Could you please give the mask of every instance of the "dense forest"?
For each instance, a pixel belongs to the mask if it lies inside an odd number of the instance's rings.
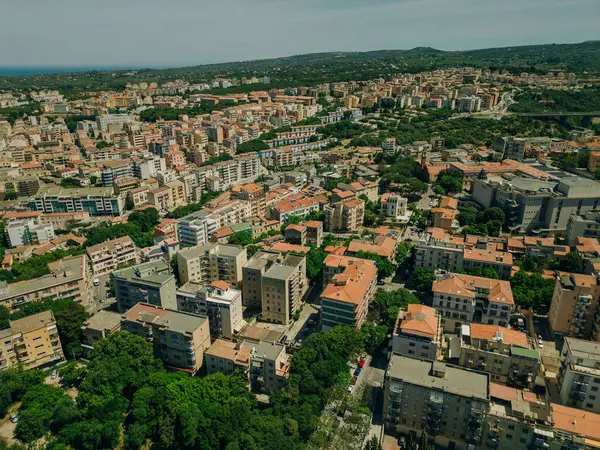
[[[428,48],[417,48],[409,50],[383,50],[367,52],[340,52],[308,54],[279,58],[168,69],[145,69],[134,71],[95,71],[75,73],[4,77],[0,78],[0,89],[26,91],[46,88],[59,89],[69,96],[86,91],[103,89],[108,90],[123,90],[126,84],[144,81],[154,81],[162,83],[179,79],[191,82],[207,81],[217,76],[228,77],[247,77],[268,75],[271,79],[270,88],[280,88],[334,81],[343,81],[384,77],[400,72],[417,72],[450,67],[471,67],[507,70],[516,73],[525,72],[544,73],[550,70],[565,70],[579,73],[600,71],[600,41],[588,41],[583,43],[522,46],[464,51],[444,51]],[[236,89],[240,91],[247,90],[244,86]]]
[[[600,112],[600,87],[594,85],[594,87],[578,90],[565,90],[545,89],[541,90],[529,89],[523,91],[516,95],[515,100],[518,102],[510,106],[510,111],[519,113],[552,112]]]

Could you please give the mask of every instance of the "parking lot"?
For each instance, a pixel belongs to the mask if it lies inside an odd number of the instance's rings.
[[[94,282],[97,279],[99,283],[96,287],[93,282],[91,287],[92,299],[91,298],[93,313],[106,308],[116,301],[108,292],[110,288],[110,274],[102,275],[93,278]]]

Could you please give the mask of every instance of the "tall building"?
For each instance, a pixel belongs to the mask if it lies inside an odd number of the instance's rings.
[[[355,231],[363,225],[364,215],[364,208],[365,204],[362,199],[354,199],[346,201],[341,201],[324,207],[325,215],[325,223],[328,231],[344,230],[351,231]]]
[[[376,290],[377,268],[369,261],[357,258],[352,262],[347,264],[343,271],[333,276],[321,294],[321,301],[322,307],[321,312],[322,326],[323,330],[327,330],[337,325],[347,325],[352,327],[359,328],[365,320],[369,303],[372,299]]]
[[[304,296],[308,289],[308,281],[306,277],[306,262],[305,257],[290,254],[284,255],[272,252],[260,251],[253,256],[244,266],[242,270],[243,276],[243,299],[244,305],[261,309],[264,320],[285,324],[289,323],[295,312],[300,306]]]
[[[429,361],[391,354],[384,382],[384,401],[383,414],[386,424],[396,432],[406,435],[413,431],[419,434],[425,430],[432,442],[445,448],[467,449],[470,445],[479,448],[484,427],[485,416],[488,410],[490,401],[489,384],[489,375],[464,369],[437,361]]]
[[[236,286],[242,281],[242,268],[247,261],[247,252],[245,248],[233,245],[219,244],[205,244],[200,246],[186,248],[177,253],[177,258],[179,277],[180,282],[184,284],[188,282],[208,283],[212,281],[221,280]]]
[[[285,384],[289,376],[291,360],[289,356],[286,352],[285,345],[273,342],[261,341],[252,348],[250,355],[250,370],[251,386],[254,391],[263,391],[269,393],[282,388]]]
[[[0,281],[0,305],[4,306],[10,311],[17,311],[22,305],[32,302],[39,302],[49,299],[58,299],[69,298],[87,308],[89,307],[89,292],[87,284],[87,257],[84,255],[66,258],[48,264],[49,274],[35,279],[9,284]]]
[[[119,312],[124,312],[138,303],[147,303],[154,306],[176,310],[176,287],[175,278],[171,273],[169,266],[161,259],[119,270],[113,273],[115,291],[115,295]]]
[[[598,318],[600,291],[600,281],[593,275],[588,275],[571,273],[558,276],[555,283],[555,287],[548,316],[549,325],[553,333],[578,338],[600,340],[599,328],[600,322]]]
[[[387,216],[393,218],[394,220],[398,220],[407,213],[407,199],[395,193],[384,193],[381,197],[381,212]]]
[[[567,225],[566,238],[567,244],[572,246],[576,244],[578,237],[600,238],[600,211],[591,211],[578,215],[570,215]]]
[[[214,281],[208,286],[193,282],[186,283],[177,290],[177,310],[203,316],[208,318],[211,337],[232,339],[244,326],[241,291],[233,288],[229,283],[222,281]]]
[[[446,332],[457,333],[463,324],[478,323],[508,327],[511,313],[516,310],[511,287],[508,281],[458,274],[445,274],[434,281],[432,288],[433,296],[433,306],[438,312],[442,318],[441,322]]]
[[[153,343],[155,356],[163,361],[166,366],[194,374],[202,365],[205,350],[210,347],[210,334],[208,320],[203,317],[159,307],[143,303],[138,303],[121,316],[121,329],[142,336]]]
[[[26,369],[37,368],[63,360],[64,356],[54,316],[53,311],[44,311],[33,315],[9,322],[9,328],[0,331],[0,371],[19,365]]]
[[[8,245],[12,248],[24,245],[35,245],[46,244],[55,238],[54,227],[50,224],[42,224],[39,216],[20,219],[9,220],[5,227],[5,234]]]
[[[123,197],[113,193],[112,187],[93,187],[87,188],[65,189],[57,186],[42,190],[29,200],[29,206],[32,210],[47,213],[86,212],[93,216],[105,215],[114,216],[118,216],[122,214],[124,210],[125,202]]]
[[[422,304],[409,304],[406,311],[400,310],[398,316],[394,329],[392,337],[392,350],[395,354],[435,361],[441,357],[442,343],[442,331],[440,318],[435,309]]]
[[[561,353],[561,363],[557,379],[557,384],[561,400],[564,405],[596,413],[600,413],[600,372],[598,368],[600,364],[600,343],[567,337],[566,336]]]
[[[128,236],[114,239],[103,243],[88,247],[87,252],[92,268],[93,274],[97,276],[111,273],[116,270],[120,265],[124,264],[128,265],[137,262],[136,248],[132,239]]]
[[[251,205],[252,216],[257,216],[261,217],[266,215],[266,194],[263,188],[256,184],[249,184],[245,185],[234,186],[231,191],[233,196],[238,199],[248,201]]]

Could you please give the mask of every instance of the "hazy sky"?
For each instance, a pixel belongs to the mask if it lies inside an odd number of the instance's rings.
[[[0,66],[136,66],[161,67],[264,58],[313,52],[343,50],[409,49],[418,46],[429,46],[441,49],[467,49],[528,44],[578,42],[599,38],[600,0],[56,0],[0,0]]]

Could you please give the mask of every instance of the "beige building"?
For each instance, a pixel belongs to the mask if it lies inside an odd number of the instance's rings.
[[[365,204],[363,200],[359,199],[353,199],[351,200],[338,202],[324,207],[325,215],[325,224],[328,230],[329,231],[344,230],[355,231],[363,225],[364,215],[364,208]]]
[[[167,309],[139,302],[123,315],[121,321],[121,329],[141,336],[153,342],[155,355],[163,361],[166,366],[185,371],[193,374],[202,366],[204,351],[210,347],[210,337],[209,324],[207,318]]]
[[[233,245],[219,244],[207,244],[186,248],[177,253],[178,270],[180,282],[183,284],[190,282],[207,283],[213,281],[221,280],[236,286],[242,281],[242,268],[247,261],[247,252],[245,248]]]
[[[9,322],[9,328],[0,331],[0,371],[21,364],[24,369],[31,369],[58,362],[64,359],[64,355],[59,337],[55,319],[52,311],[45,311],[24,318]]]
[[[91,263],[94,276],[104,275],[115,271],[119,265],[128,265],[137,263],[136,247],[132,239],[128,235],[120,238],[115,239],[93,246],[87,247],[87,252]]]
[[[289,224],[284,231],[285,240],[293,244],[302,245],[306,244],[307,238],[307,227],[303,225],[297,224]]]
[[[380,212],[391,218],[395,220],[399,220],[407,214],[407,199],[395,193],[384,193],[380,199],[381,203],[381,207]]]
[[[327,330],[337,325],[347,325],[358,329],[365,320],[369,304],[375,294],[377,277],[377,269],[371,261],[355,258],[353,262],[349,261],[343,271],[333,276],[321,294],[321,301],[322,307],[321,312],[322,326],[323,330]]]
[[[148,204],[149,200],[149,195],[150,189],[147,187],[139,187],[128,192],[127,194],[129,199],[132,201],[134,208],[137,208]]]
[[[165,186],[156,189],[150,190],[148,194],[148,203],[152,205],[158,209],[158,210],[167,211],[171,210],[174,206],[172,191],[169,187]]]
[[[267,321],[284,324],[288,324],[295,312],[300,306],[308,287],[308,281],[306,277],[306,257],[289,254],[285,255],[279,253],[260,251],[250,260],[244,266],[242,270],[243,276],[243,301],[246,306],[261,308],[262,312],[262,318]]]
[[[50,274],[30,280],[9,284],[0,281],[0,305],[4,306],[10,311],[17,311],[24,303],[37,302],[53,299],[69,298],[81,304],[87,309],[89,305],[88,287],[86,283],[87,267],[87,256],[83,256],[70,257],[48,264]]]
[[[248,184],[246,185],[233,186],[232,191],[232,196],[241,200],[245,200],[251,204],[251,215],[262,217],[266,215],[266,194],[263,188],[256,184]]]
[[[433,306],[441,316],[444,330],[451,333],[458,333],[462,324],[479,323],[509,327],[510,314],[515,310],[515,305],[511,287],[508,281],[458,274],[443,274],[435,280],[432,287],[433,297]]]
[[[259,392],[265,392],[269,393],[282,388],[285,384],[290,373],[290,368],[291,360],[285,349],[285,345],[272,342],[262,341],[253,346],[250,355],[250,379],[252,390]]]
[[[312,244],[318,247],[320,247],[323,241],[324,231],[324,222],[311,220],[306,222],[307,234],[306,239],[307,243]]]
[[[255,344],[246,341],[238,342],[238,343],[223,339],[216,339],[205,353],[205,362],[207,374],[222,373],[229,375],[238,372],[243,374],[248,381],[249,378],[249,369],[250,355]]]
[[[184,183],[178,180],[174,180],[165,184],[165,187],[168,187],[171,191],[171,195],[173,206],[173,208],[187,204],[188,200],[187,199],[187,194]]]
[[[442,328],[440,322],[440,318],[435,309],[422,304],[409,304],[406,311],[400,310],[393,334],[392,339],[392,349],[393,353],[400,355],[419,358],[433,361],[440,359],[442,347]]]
[[[383,415],[386,426],[403,436],[414,430],[418,435],[426,431],[431,442],[444,448],[467,449],[471,444],[475,449],[480,447],[485,418],[490,403],[489,384],[489,375],[464,369],[437,361],[430,361],[393,354],[390,358],[384,382],[384,400]]]
[[[83,347],[90,349],[99,341],[120,330],[121,319],[121,315],[118,313],[105,310],[101,310],[93,315],[86,321],[82,327],[83,331]]]
[[[540,354],[534,347],[533,343],[529,341],[526,334],[518,331],[496,325],[476,324],[462,325],[460,339],[460,348],[459,365],[470,369],[488,372],[492,381],[530,389],[534,389],[540,363]],[[450,357],[457,357],[452,353]]]
[[[600,340],[599,326],[600,322],[598,312],[600,293],[600,285],[594,275],[572,274],[557,276],[551,305],[548,316],[549,326],[554,333],[577,338]]]

